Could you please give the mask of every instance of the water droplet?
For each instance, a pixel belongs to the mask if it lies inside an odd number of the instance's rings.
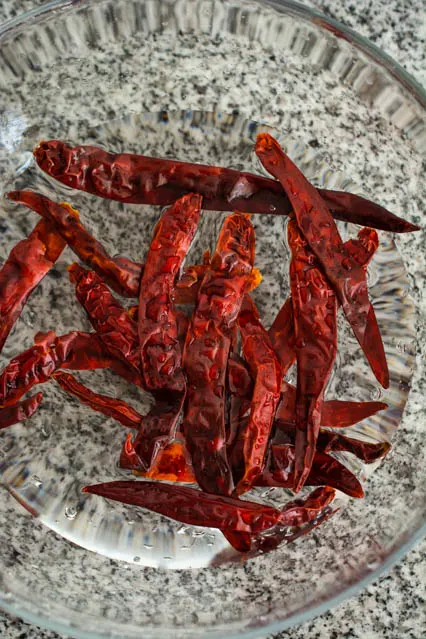
[[[145,543],[144,546],[145,549],[149,550],[153,548],[152,544],[149,544]]]
[[[139,556],[135,556],[133,559],[133,560],[135,563],[140,562],[140,558]]]
[[[47,424],[43,424],[40,431],[43,438],[45,439],[49,438],[50,434],[50,430]]]
[[[37,475],[33,475],[31,479],[31,483],[35,486],[39,488],[42,487],[43,483],[43,482]]]
[[[128,525],[129,525],[131,526],[135,524],[135,521],[133,520],[129,520],[127,521]]]
[[[376,570],[380,567],[381,563],[379,558],[374,558],[376,559],[372,559],[367,562],[367,568],[372,571]]]
[[[202,537],[206,534],[204,530],[195,530],[192,532],[192,536],[197,538],[198,537]]]
[[[376,387],[371,391],[370,396],[372,400],[377,401],[382,397],[382,391],[380,387]]]
[[[65,514],[66,518],[70,520],[74,520],[76,518],[78,511],[76,507],[74,506],[67,506],[65,509]]]
[[[176,532],[176,534],[181,535],[186,534],[188,530],[188,527],[183,525],[179,527],[179,528]]]

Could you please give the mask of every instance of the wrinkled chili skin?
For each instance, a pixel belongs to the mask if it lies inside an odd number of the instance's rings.
[[[266,132],[258,136],[256,144],[256,153],[266,170],[279,179],[291,202],[300,229],[339,299],[346,317],[377,379],[385,388],[389,388],[389,373],[382,340],[373,307],[369,300],[365,272],[344,246],[335,222],[322,198],[316,190],[307,180],[292,161],[284,153],[276,140]]]
[[[62,389],[78,398],[80,401],[94,410],[114,419],[127,428],[138,428],[141,420],[142,416],[124,401],[99,394],[92,391],[79,381],[72,375],[68,373],[56,372],[53,376],[54,379]]]
[[[251,222],[245,215],[235,214],[227,217],[221,230],[216,250],[200,288],[197,305],[191,319],[184,351],[184,367],[187,378],[187,397],[184,416],[183,428],[197,480],[201,488],[207,492],[229,495],[233,489],[232,474],[226,450],[225,400],[227,364],[231,346],[233,328],[237,320],[255,258],[255,234]]]
[[[234,531],[228,530],[222,532],[230,544],[241,553],[268,552],[275,549],[284,541],[288,542],[308,532],[327,519],[332,513],[326,510],[335,497],[335,490],[326,486],[314,490],[305,500],[296,500],[285,505],[281,512],[280,525],[276,528],[261,534]],[[293,534],[289,534],[288,527],[295,528]]]
[[[325,388],[331,373],[337,352],[337,300],[326,279],[318,267],[315,256],[298,228],[296,220],[291,219],[288,225],[288,240],[292,255],[290,266],[290,284],[292,296],[297,364],[296,421],[294,488],[296,492],[301,489],[309,475],[315,454],[316,443],[321,423]]]
[[[0,353],[10,332],[18,319],[27,300],[36,287],[57,261],[65,247],[65,243],[48,221],[40,220],[28,237],[24,239],[14,246],[0,270]]]
[[[194,237],[200,217],[202,198],[196,195],[189,195],[184,197],[163,213],[156,227],[146,260],[143,275],[141,280],[138,319],[138,330],[141,355],[141,367],[145,387],[150,391],[159,390],[184,392],[185,384],[181,363],[181,351],[178,339],[178,330],[175,303],[175,285],[181,266]]]
[[[358,439],[350,438],[345,435],[324,429],[320,429],[317,441],[317,450],[327,453],[334,452],[348,452],[353,454],[366,463],[372,463],[384,457],[391,449],[391,445],[387,442],[381,442],[375,443],[362,441]],[[295,432],[293,424],[275,421],[275,433],[273,441],[273,445],[294,444]]]
[[[138,469],[147,470],[152,468],[160,451],[173,441],[186,392],[186,383],[182,367],[182,355],[177,311],[175,306],[176,288],[176,281],[184,259],[195,235],[200,217],[202,201],[200,196],[191,194],[182,198],[163,213],[155,229],[147,256],[141,281],[138,314],[138,325],[139,345],[141,356],[141,369],[144,387],[156,397],[156,404],[142,420],[131,451],[131,461],[127,453],[130,448],[130,443],[126,442],[119,461],[123,467],[135,469],[135,460],[139,460]]]
[[[282,513],[275,508],[254,502],[242,501],[230,497],[214,495],[187,487],[155,482],[117,481],[108,483],[85,487],[82,492],[94,494],[128,504],[148,509],[186,524],[191,525],[252,533],[261,532],[277,524],[283,517]],[[293,518],[297,522],[304,516],[299,508],[299,512],[294,511]]]
[[[74,148],[59,140],[41,141],[34,153],[38,166],[49,175],[68,186],[110,199],[131,203],[151,204],[163,206],[171,204],[187,193],[196,192],[203,196],[205,210],[222,211],[237,210],[242,212],[287,215],[292,211],[291,203],[276,181],[255,175],[222,168],[128,154],[113,154],[94,146],[78,146]],[[359,196],[343,192],[319,189],[318,192],[337,219],[393,232],[408,232],[420,229],[416,226],[394,215],[382,207]]]
[[[316,450],[310,472],[306,480],[306,486],[321,486],[326,485],[343,492],[354,498],[364,498],[364,491],[359,481],[353,473],[337,460],[324,452]],[[270,458],[267,466],[255,482],[257,486],[267,486],[291,489],[294,483],[294,471],[295,451],[294,446],[287,444],[281,445],[272,445]]]
[[[356,402],[333,400],[323,402],[320,422],[322,427],[337,428],[346,428],[355,424],[375,414],[380,411],[387,409],[388,405],[382,402]],[[283,393],[276,414],[276,420],[282,422],[295,425],[296,403],[296,388],[284,381],[282,387]]]
[[[387,442],[382,442],[376,443],[366,442],[328,431],[321,430],[319,435],[318,444],[324,452],[348,452],[353,454],[366,463],[373,463],[379,459],[383,458],[391,449],[391,445]]]
[[[116,358],[129,367],[136,379],[140,374],[140,356],[137,324],[130,318],[129,314],[115,299],[106,285],[94,271],[88,271],[77,264],[73,264],[68,268],[70,280],[75,286],[76,297],[85,310],[92,325],[109,352]]]
[[[273,346],[277,354],[283,369],[283,375],[285,375],[296,360],[295,341],[293,307],[291,298],[288,298],[280,310],[268,332]],[[374,229],[368,228],[364,228],[359,231],[357,239],[351,239],[346,242],[344,246],[350,255],[365,271],[379,245],[378,235]]]
[[[10,406],[16,402],[35,385],[49,381],[52,375],[60,368],[66,368],[70,370],[91,370],[97,368],[110,368],[119,374],[121,373],[130,381],[134,381],[133,377],[124,370],[121,362],[116,363],[113,358],[104,356],[102,346],[96,336],[92,334],[75,331],[59,337],[52,331],[44,335],[36,334],[36,344],[11,360],[0,375],[0,407]]]
[[[100,242],[93,237],[81,222],[77,211],[66,203],[57,203],[42,195],[31,191],[13,191],[6,196],[11,200],[23,204],[40,215],[54,226],[57,232],[80,259],[91,269],[100,275],[113,290],[128,297],[138,297],[139,285],[142,272],[142,266],[122,257],[116,258],[111,257]]]
[[[276,411],[281,393],[281,384],[283,376],[280,364],[272,346],[267,332],[262,325],[258,311],[252,299],[247,294],[244,298],[238,320],[242,342],[242,352],[250,368],[255,383],[251,401],[249,418],[246,425],[241,425],[232,454],[231,460],[234,479],[237,483],[235,494],[241,494],[249,489],[263,468]]]
[[[40,392],[35,395],[26,399],[19,403],[0,409],[0,430],[4,429],[30,418],[36,411],[42,402],[43,394]]]

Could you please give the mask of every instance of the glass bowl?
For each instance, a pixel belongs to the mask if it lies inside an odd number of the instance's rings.
[[[76,193],[47,179],[35,166],[31,151],[40,139],[57,138],[262,172],[253,155],[253,141],[258,130],[271,130],[316,185],[362,193],[413,222],[422,224],[423,161],[426,145],[425,98],[420,87],[391,60],[353,32],[293,2],[194,0],[102,0],[51,3],[3,26],[0,32],[0,104],[0,192],[29,186],[79,207],[86,223],[111,250],[139,259],[145,252],[158,209],[122,205]],[[424,531],[426,506],[425,491],[425,240],[423,231],[408,237],[380,233],[381,247],[369,270],[370,290],[382,330],[392,373],[392,387],[382,395],[358,353],[349,332],[342,323],[340,358],[328,390],[348,399],[384,399],[390,407],[382,416],[363,422],[356,430],[359,437],[392,440],[393,448],[383,464],[363,468],[347,455],[343,459],[365,483],[366,498],[355,502],[339,498],[341,511],[314,532],[267,555],[239,561],[217,532],[183,528],[161,518],[80,495],[81,485],[121,477],[115,459],[124,431],[71,401],[49,383],[42,389],[46,397],[38,414],[25,425],[18,425],[0,434],[0,510],[3,550],[0,560],[0,604],[4,609],[27,620],[75,637],[254,637],[295,625],[348,597],[394,563]],[[35,331],[54,329],[58,333],[85,326],[83,313],[74,305],[65,270],[73,255],[67,252],[29,301],[2,354],[2,364],[31,344]],[[288,261],[284,219],[272,215],[257,219],[258,263],[265,278],[255,295],[267,325],[286,296],[285,265]],[[1,260],[32,227],[36,217],[2,198],[0,213],[2,227]],[[193,252],[194,260],[212,246],[223,216],[206,216]],[[110,377],[97,377],[98,387],[144,405],[149,400],[136,395]],[[357,227],[342,225],[342,232],[353,236]]]

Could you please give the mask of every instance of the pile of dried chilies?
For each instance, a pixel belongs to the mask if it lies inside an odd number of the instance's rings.
[[[305,533],[329,516],[336,489],[356,498],[364,496],[360,481],[330,453],[346,450],[368,464],[386,455],[389,443],[368,443],[339,433],[338,428],[346,428],[388,407],[384,403],[325,400],[324,393],[337,353],[337,309],[341,307],[378,381],[386,388],[390,379],[381,337],[367,289],[366,269],[379,244],[375,228],[396,232],[411,232],[418,228],[360,196],[314,188],[269,134],[260,134],[256,144],[256,155],[275,180],[227,169],[126,154],[114,155],[93,146],[70,147],[61,141],[42,142],[34,154],[40,169],[68,186],[122,202],[169,205],[155,228],[145,264],[111,256],[84,226],[76,209],[31,191],[13,191],[6,196],[42,216],[32,233],[13,249],[0,271],[0,350],[31,293],[56,262],[67,245],[88,269],[76,263],[69,266],[69,277],[94,329],[91,333],[75,331],[66,335],[36,334],[33,347],[13,359],[0,374],[0,429],[31,417],[42,401],[42,393],[22,399],[33,386],[51,380],[94,410],[112,417],[129,430],[120,457],[121,466],[143,477],[143,481],[120,481],[86,487],[84,491],[145,508],[187,524],[219,528],[233,547],[242,552],[271,550],[288,537],[288,529]],[[250,291],[262,281],[255,264],[255,235],[249,214],[289,215],[288,238],[291,251],[290,278],[291,293],[269,330],[265,330]],[[143,416],[123,401],[93,392],[68,372],[106,368],[152,394],[155,406]],[[233,212],[223,224],[213,256],[206,252],[202,265],[182,265],[197,229],[202,209]],[[293,501],[281,509],[239,498],[254,486],[283,487],[297,492],[305,485],[317,487],[306,499]],[[346,220],[364,226],[356,239],[343,243],[334,219]],[[297,388],[284,381],[293,363],[297,362]],[[112,291],[139,302],[126,308],[115,299]]]

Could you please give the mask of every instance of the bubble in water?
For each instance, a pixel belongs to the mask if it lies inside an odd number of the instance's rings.
[[[135,556],[133,559],[134,562],[136,563],[140,562],[140,558],[139,556]]]
[[[149,550],[153,548],[152,544],[144,543],[144,548],[148,550]]]
[[[43,482],[37,475],[33,475],[31,479],[31,483],[35,486],[39,488],[42,487],[43,483]]]
[[[192,532],[192,536],[198,538],[198,537],[202,537],[206,534],[204,530],[195,530]]]
[[[370,396],[372,400],[377,401],[381,398],[383,394],[381,389],[380,387],[376,387],[371,391]]]
[[[189,530],[187,526],[181,525],[176,532],[176,534],[181,535],[186,534],[188,531]]]
[[[76,507],[74,506],[67,506],[65,509],[65,514],[66,518],[70,520],[74,520],[76,518],[78,511]]]

